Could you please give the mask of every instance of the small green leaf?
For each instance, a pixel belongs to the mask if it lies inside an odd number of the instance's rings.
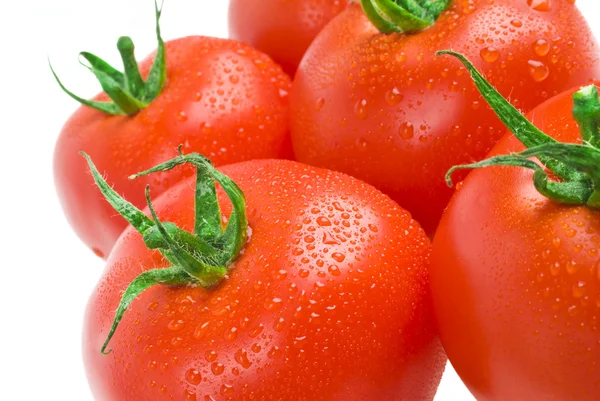
[[[160,284],[167,285],[184,285],[189,282],[189,275],[180,269],[172,267],[172,268],[150,270],[140,274],[129,284],[122,297],[110,330],[104,343],[101,349],[101,354],[108,355],[112,350],[105,351],[112,338],[124,314],[129,307],[133,300],[150,287]]]
[[[49,61],[50,68],[53,75],[56,81],[60,87],[65,93],[78,102],[84,105],[105,113],[112,115],[123,115],[125,114],[116,104],[108,102],[103,102],[88,100],[80,97],[76,95],[67,89],[59,79],[50,62]]]
[[[154,226],[153,221],[149,218],[140,210],[124,199],[115,191],[109,186],[97,169],[88,154],[84,152],[80,152],[86,160],[96,183],[96,184],[106,199],[114,209],[130,223],[139,232],[143,235],[151,228]]]
[[[166,54],[165,45],[161,35],[160,25],[159,23],[162,11],[162,6],[159,8],[157,0],[155,0],[156,32],[158,42],[158,46],[156,56],[146,82],[145,87],[145,97],[142,99],[146,102],[149,103],[156,99],[163,89],[166,81],[167,72],[166,59]]]
[[[548,143],[555,143],[556,141],[533,125],[530,121],[499,93],[477,70],[474,66],[467,58],[460,54],[452,51],[445,50],[437,52],[437,55],[450,55],[458,59],[467,69],[480,92],[487,102],[509,130],[527,147],[530,148]],[[583,178],[578,172],[562,163],[552,160],[548,160],[543,158],[539,160],[559,177],[567,181],[579,180]]]
[[[89,69],[93,69],[101,71],[108,75],[116,82],[121,86],[125,86],[125,78],[122,72],[117,70],[109,64],[102,59],[91,53],[87,52],[81,52],[79,57],[83,57],[91,65],[88,66],[80,62],[83,66]]]
[[[122,59],[125,73],[125,84],[121,83],[120,87],[126,87],[129,92],[134,98],[139,99],[144,98],[145,84],[140,74],[139,67],[135,57],[135,47],[133,41],[127,35],[119,38],[117,45],[119,51]]]

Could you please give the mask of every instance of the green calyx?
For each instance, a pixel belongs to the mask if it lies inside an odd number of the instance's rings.
[[[586,86],[573,95],[574,102],[573,115],[580,127],[583,145],[558,142],[537,128],[492,86],[463,55],[450,51],[442,51],[437,54],[455,56],[467,69],[481,94],[490,106],[507,127],[528,149],[522,152],[509,155],[493,157],[478,163],[456,166],[449,170],[446,177],[447,185],[452,186],[451,174],[458,169],[469,169],[493,166],[511,166],[528,168],[534,171],[533,178],[534,186],[542,195],[561,204],[576,205],[586,205],[592,208],[600,208],[600,99],[598,89],[595,85]],[[532,156],[538,158],[542,165],[530,160]],[[547,171],[559,179],[551,180]]]
[[[81,63],[96,76],[104,92],[108,95],[112,102],[103,102],[84,99],[74,94],[65,87],[58,77],[50,63],[50,68],[57,82],[63,91],[81,104],[111,115],[124,115],[133,116],[146,107],[159,96],[164,87],[166,79],[166,56],[164,42],[161,36],[159,22],[162,10],[155,1],[156,27],[156,33],[158,41],[157,53],[150,72],[145,82],[141,76],[137,62],[135,58],[133,41],[128,37],[120,37],[117,44],[123,63],[124,72],[119,71],[100,58],[88,52],[81,52],[80,57],[87,61],[88,65]]]
[[[448,8],[453,0],[361,0],[361,5],[366,15],[381,33],[403,33],[407,34],[419,32],[428,28],[434,24],[442,12]]]
[[[146,186],[146,198],[151,218],[119,195],[108,185],[87,154],[81,152],[87,161],[95,181],[101,192],[114,209],[122,216],[141,234],[148,249],[157,250],[172,264],[168,268],[149,270],[139,275],[130,283],[122,297],[110,331],[101,351],[105,355],[112,351],[106,349],[130,303],[146,289],[159,284],[176,286],[183,285],[193,285],[209,288],[216,286],[224,280],[229,272],[231,264],[239,255],[246,241],[248,225],[245,208],[245,197],[237,185],[228,177],[216,170],[208,159],[197,153],[186,155],[181,154],[177,157],[146,171],[130,176],[131,179],[157,172],[164,172],[186,163],[192,164],[196,169],[195,210],[195,224],[193,233],[188,232],[169,222],[162,223],[156,214],[150,198],[150,189]],[[223,230],[221,213],[217,199],[215,182],[221,186],[232,203],[233,209],[227,224]]]

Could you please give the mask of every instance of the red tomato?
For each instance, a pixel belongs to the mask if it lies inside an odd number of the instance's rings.
[[[293,76],[304,54],[311,43],[325,25],[346,7],[348,0],[230,0],[229,7],[229,32],[231,38],[243,41],[268,54],[278,62],[289,75]]]
[[[126,179],[129,175],[165,159],[182,143],[186,151],[196,151],[207,155],[218,165],[259,158],[287,158],[292,156],[288,133],[288,103],[289,79],[269,57],[246,45],[234,41],[197,36],[191,36],[166,43],[167,81],[163,91],[150,105],[133,116],[111,116],[85,106],[80,107],[65,124],[57,142],[54,158],[55,183],[65,214],[79,236],[99,256],[106,258],[118,237],[126,227],[126,221],[116,214],[94,187],[93,182],[78,151],[88,152],[101,170],[114,179],[114,188],[137,206],[145,205],[144,190],[145,184],[152,183],[155,196],[194,172],[190,168],[133,181]],[[141,74],[146,77],[154,59],[152,55],[140,63]],[[103,93],[96,99],[107,100]]]
[[[475,0],[471,1],[454,1],[431,28],[416,34],[380,34],[364,14],[359,5],[350,6],[329,24],[312,44],[299,68],[293,86],[291,103],[292,123],[291,128],[294,151],[299,161],[348,173],[373,184],[409,211],[430,234],[434,231],[453,191],[444,184],[444,175],[451,166],[481,159],[505,132],[505,128],[485,104],[462,66],[447,57],[434,57],[437,50],[451,49],[467,55],[492,83],[520,109],[529,110],[549,97],[600,75],[598,46],[582,16],[571,1]]]
[[[141,235],[130,226],[119,240],[108,261],[107,268],[88,305],[84,332],[84,360],[94,397],[101,400],[206,399],[383,400],[433,400],[446,360],[433,327],[429,296],[427,264],[430,251],[429,241],[417,223],[391,200],[372,187],[346,175],[306,166],[295,162],[270,160],[241,163],[221,168],[246,194],[248,220],[251,234],[244,250],[232,266],[228,277],[216,288],[153,286],[132,302],[111,342],[112,353],[106,356],[100,353],[124,288],[144,270],[167,267],[167,262],[158,252],[147,250]],[[154,205],[161,220],[172,222],[189,231],[194,225],[194,184],[191,179],[167,191]],[[231,203],[220,202],[225,215],[230,213]]]
[[[585,206],[565,206],[543,197],[532,185],[532,171],[514,167],[492,167],[471,172],[448,206],[435,236],[431,276],[431,282],[436,314],[443,344],[453,365],[470,390],[480,401],[523,400],[532,401],[597,400],[600,393],[600,267],[598,254],[600,234],[600,213]],[[542,104],[527,116],[543,131],[562,142],[580,142],[578,126],[571,115],[573,90]],[[492,155],[504,155],[525,150],[523,146],[513,135],[504,137],[492,151]]]

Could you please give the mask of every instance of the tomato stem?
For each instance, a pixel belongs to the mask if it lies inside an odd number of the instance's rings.
[[[573,96],[574,101],[573,116],[578,123],[583,141],[597,148],[600,147],[600,99],[597,87],[593,85],[583,88]]]
[[[122,37],[118,40],[117,47],[121,55],[124,67],[124,73],[119,71],[100,58],[88,52],[81,52],[80,56],[90,64],[85,65],[97,78],[104,92],[108,95],[112,102],[102,102],[84,99],[76,95],[67,89],[60,80],[50,64],[51,71],[62,90],[68,95],[80,103],[84,105],[110,115],[124,115],[133,116],[146,107],[160,95],[166,80],[166,59],[164,42],[161,36],[159,22],[162,11],[155,0],[156,31],[158,43],[157,54],[146,82],[142,79],[137,62],[134,55],[134,44],[130,37]]]
[[[140,275],[129,285],[122,298],[111,329],[101,352],[106,355],[106,349],[122,317],[132,300],[148,288],[156,284],[173,285],[194,285],[210,288],[216,286],[224,280],[232,266],[233,261],[239,256],[246,241],[248,225],[245,208],[245,198],[241,190],[231,179],[214,168],[208,159],[198,154],[182,155],[180,146],[179,156],[146,171],[133,175],[130,179],[157,172],[164,172],[183,164],[190,163],[196,168],[195,215],[196,220],[193,233],[188,232],[171,223],[159,221],[150,197],[150,189],[147,185],[145,195],[152,219],[117,194],[103,178],[88,155],[82,152],[87,161],[97,186],[111,206],[129,222],[143,237],[144,242],[149,249],[156,249],[172,264],[169,268],[146,271]],[[224,229],[222,227],[222,218],[217,199],[215,182],[219,184],[232,202],[233,210]]]
[[[408,34],[422,31],[433,25],[443,11],[447,9],[452,0],[421,0],[418,2],[415,0],[361,0],[361,4],[364,11],[367,16],[380,32],[385,33],[403,33]]]
[[[573,115],[580,125],[584,145],[561,143],[555,140],[537,128],[492,86],[463,55],[450,51],[439,51],[438,55],[450,55],[462,62],[469,72],[476,86],[486,101],[506,126],[528,149],[520,153],[510,155],[493,157],[478,163],[456,166],[450,169],[446,177],[448,185],[452,187],[451,174],[458,169],[468,169],[495,166],[510,166],[526,168],[533,170],[533,182],[538,192],[550,199],[563,204],[576,205],[586,205],[592,208],[600,208],[600,150],[598,146],[600,142],[600,99],[598,90],[593,84],[583,88],[573,95],[574,102]],[[558,177],[559,181],[550,180],[548,173],[537,163],[528,158],[536,157],[549,170]]]

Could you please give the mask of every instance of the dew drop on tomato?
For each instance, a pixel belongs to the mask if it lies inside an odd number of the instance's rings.
[[[399,134],[402,139],[408,140],[413,138],[414,134],[414,128],[413,124],[409,122],[404,122],[406,123],[402,123],[399,129]]]
[[[216,376],[218,376],[222,374],[224,370],[224,365],[220,363],[216,362],[213,362],[211,365],[211,372]]]
[[[321,97],[322,98],[317,99],[316,103],[315,104],[315,109],[316,111],[320,111],[323,107],[325,104],[325,99]]]
[[[403,100],[403,96],[398,89],[398,88],[394,87],[394,88],[386,92],[385,96],[385,100],[388,105],[390,106],[394,106],[398,104]]]
[[[529,73],[533,80],[537,82],[541,82],[548,78],[550,71],[548,67],[544,63],[534,60],[528,60],[529,68]]]
[[[550,10],[551,6],[551,0],[527,0],[528,5],[533,9],[537,11],[539,11],[546,12]]]
[[[540,40],[535,41],[532,46],[535,53],[539,56],[543,57],[547,55],[549,53],[550,49],[550,45],[547,41],[543,39],[538,39]]]
[[[197,401],[197,397],[195,393],[195,392],[192,391],[188,389],[184,391],[184,400],[187,401]]]
[[[480,55],[483,60],[488,63],[493,63],[499,60],[501,55],[500,51],[493,47],[485,47],[480,51]]]
[[[197,369],[191,368],[185,373],[185,375],[186,381],[191,384],[193,385],[197,385],[201,382],[202,378],[201,374]]]
[[[356,117],[361,120],[365,120],[368,116],[367,103],[368,102],[364,99],[358,101],[355,105],[354,110]]]

